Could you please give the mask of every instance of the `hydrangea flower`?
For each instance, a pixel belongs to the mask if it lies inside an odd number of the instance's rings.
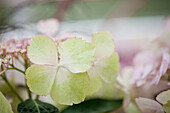
[[[93,34],[92,44],[94,45],[96,50],[95,53],[94,57],[95,57],[92,67],[87,71],[90,79],[90,86],[89,95],[90,95],[98,91],[102,86],[102,84],[101,79],[108,83],[113,83],[113,80],[114,82],[117,76],[117,73],[119,69],[119,59],[118,54],[114,52],[115,48],[113,40],[110,33],[106,31],[105,32],[101,32],[99,33]]]
[[[166,90],[168,91],[165,91],[159,94],[156,98],[157,101],[154,100],[141,97],[135,99],[138,106],[142,112],[143,113],[164,113],[164,111],[167,113],[169,113],[170,111],[170,90]],[[162,104],[159,104],[160,103]]]
[[[0,43],[0,66],[4,67],[3,68],[3,70],[0,68],[0,74],[4,73],[6,71],[9,66],[13,65],[13,61],[16,59],[20,59],[21,58],[25,60],[26,60],[28,59],[27,54],[27,48],[29,45],[30,39],[23,39],[19,40],[12,39],[5,41],[4,41]]]
[[[123,90],[125,94],[124,97],[123,107],[126,112],[127,108],[129,112],[132,112],[133,110],[131,108],[133,104],[133,109],[134,107],[137,111],[137,106],[135,105],[134,100],[137,97],[142,97],[140,96],[144,97],[153,98],[155,95],[156,94],[161,91],[169,89],[170,86],[169,86],[167,81],[161,80],[160,81],[158,85],[151,85],[150,82],[144,82],[146,83],[141,86],[137,86],[136,82],[138,82],[137,80],[134,84],[132,81],[135,76],[133,72],[134,72],[134,68],[132,67],[126,67],[126,69],[125,67],[117,78],[117,87],[118,87],[122,90]],[[148,92],[150,93],[145,93]],[[150,113],[149,111],[148,113]],[[141,79],[142,81],[142,78]]]
[[[133,75],[136,75],[131,79],[131,83],[133,84],[136,84],[138,87],[143,85],[144,84],[148,81],[151,85],[154,84],[158,84],[162,76],[166,74],[167,70],[169,69],[170,63],[170,58],[169,51],[165,49],[166,50],[160,50],[155,54],[151,51],[143,51],[137,54],[134,59],[134,64],[133,69],[134,67],[134,71]]]
[[[23,59],[27,59],[27,47],[29,46],[30,40],[31,39],[23,39],[19,40],[12,39],[5,41],[4,40],[1,44],[0,42],[0,51],[1,57],[6,57],[4,56],[10,55],[12,57],[18,58],[20,55]]]
[[[26,70],[26,74],[27,84],[32,92],[33,92],[40,95],[47,95],[50,93],[52,98],[57,102],[61,104],[63,104],[70,105],[79,103],[84,100],[87,93],[89,89],[89,80],[88,76],[86,72],[91,66],[94,59],[94,52],[95,50],[92,44],[86,42],[80,39],[72,38],[69,39],[59,44],[58,48],[54,41],[48,37],[47,36],[43,36],[39,35],[41,36],[37,36],[31,40],[30,45],[28,48],[28,56],[30,60],[34,64]]]

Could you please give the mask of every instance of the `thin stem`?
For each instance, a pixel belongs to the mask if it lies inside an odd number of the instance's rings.
[[[25,72],[21,70],[14,66],[11,67],[13,68],[7,68],[7,70],[16,70],[24,74],[25,74]]]
[[[36,99],[39,99],[39,95],[36,95]]]
[[[29,89],[28,85],[26,83],[26,78],[25,80],[25,84],[29,98],[32,99],[31,91]],[[26,59],[25,62],[25,72],[28,67],[28,63]]]
[[[4,81],[5,81],[8,86],[17,97],[22,103],[23,101],[23,100],[12,86],[8,81],[6,77],[5,73],[2,75],[0,75]],[[4,76],[3,77],[3,75],[4,75]]]

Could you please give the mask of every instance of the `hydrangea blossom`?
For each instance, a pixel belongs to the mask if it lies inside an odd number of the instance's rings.
[[[92,44],[94,45],[96,50],[94,55],[95,57],[92,67],[87,71],[90,79],[90,86],[89,95],[90,95],[96,92],[101,88],[102,84],[101,79],[105,81],[106,83],[110,83],[114,81],[115,81],[116,77],[117,77],[117,73],[119,69],[119,59],[118,54],[114,52],[115,47],[114,44],[113,40],[110,33],[106,31],[105,32],[101,32],[99,33],[93,34]]]
[[[26,74],[27,83],[31,91],[37,94],[42,95],[47,95],[50,93],[52,98],[59,103],[62,104],[72,105],[73,103],[77,104],[84,100],[88,90],[89,80],[87,73],[84,73],[91,67],[94,56],[94,49],[93,45],[82,40],[81,39],[71,38],[62,43],[61,42],[57,48],[56,45],[54,41],[48,37],[46,36],[36,36],[36,37],[32,39],[29,47],[28,48],[28,56],[30,60],[30,61],[35,64],[33,65],[27,69]]]
[[[134,59],[134,71],[133,75],[136,75],[131,79],[131,83],[133,84],[137,84],[138,87],[141,86],[147,82],[147,81],[151,83],[149,84],[158,84],[162,76],[165,75],[165,74],[169,68],[170,64],[170,55],[168,50],[161,50],[156,53],[158,54],[155,54],[151,51],[143,51],[137,54],[135,58]]]
[[[79,103],[84,100],[86,95],[90,95],[98,91],[101,86],[101,82],[100,77],[106,82],[110,82],[114,81],[117,73],[119,69],[119,60],[118,56],[114,51],[114,44],[111,35],[107,32],[102,32],[93,35],[93,40],[92,44],[84,41],[79,38],[70,38],[66,40],[60,41],[53,40],[45,36],[37,36],[33,38],[28,49],[28,56],[30,60],[34,65],[27,69],[26,74],[27,83],[31,91],[37,94],[42,95],[46,95],[50,93],[52,98],[56,101],[61,104],[66,104],[71,105],[75,103]],[[56,42],[59,43],[56,48]]]

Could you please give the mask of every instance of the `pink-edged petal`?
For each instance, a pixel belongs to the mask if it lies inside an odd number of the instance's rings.
[[[155,84],[157,85],[159,82],[162,76],[165,74],[168,69],[170,65],[170,55],[168,53],[164,53],[163,56],[162,60],[161,65],[156,75],[152,81],[152,82],[150,83]]]
[[[154,113],[159,112],[160,113],[164,113],[162,106],[157,102],[153,100],[141,97],[137,98],[135,100],[139,108],[142,112],[143,113]]]
[[[149,64],[153,64],[155,61],[156,60],[154,55],[152,51],[143,51],[139,53],[135,56],[135,57],[133,61],[133,63],[135,67],[148,65]]]
[[[135,84],[139,87],[146,83],[146,81],[148,77],[154,68],[153,69],[153,65],[148,65],[150,64],[146,65],[145,67],[138,67],[135,69],[134,70],[134,75],[135,75],[132,79],[132,84],[137,83]]]
[[[30,46],[28,48],[28,57],[32,63],[38,64],[40,65],[44,64],[53,65],[57,65],[58,61],[58,57],[57,48],[54,41],[50,38],[46,36],[41,35],[37,35],[39,36],[35,36],[34,39],[33,37],[30,43]]]
[[[169,100],[170,102],[170,90],[166,90],[168,91],[161,92],[158,96],[157,94],[156,100],[160,102],[160,103],[164,105],[165,103],[166,105]]]
[[[109,57],[114,53],[115,47],[112,37],[110,33],[106,31],[102,32],[101,32],[94,34],[93,33],[93,37],[92,41],[93,40],[92,42],[95,47],[96,51],[95,52],[95,56],[96,60],[99,60],[104,59]]]

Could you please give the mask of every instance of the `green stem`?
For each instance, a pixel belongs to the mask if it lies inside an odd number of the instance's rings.
[[[29,98],[32,99],[31,91],[29,89],[28,85],[26,83],[26,78],[25,80],[25,84]],[[26,59],[25,62],[25,72],[28,67],[28,63]]]
[[[39,95],[36,95],[36,99],[39,99]]]
[[[0,75],[4,81],[5,81],[8,86],[17,97],[22,103],[23,101],[23,100],[12,86],[8,81],[6,77],[5,72],[3,75],[5,76]]]
[[[24,74],[25,74],[25,72],[13,66],[11,67],[13,68],[9,68],[6,70],[16,70]]]

